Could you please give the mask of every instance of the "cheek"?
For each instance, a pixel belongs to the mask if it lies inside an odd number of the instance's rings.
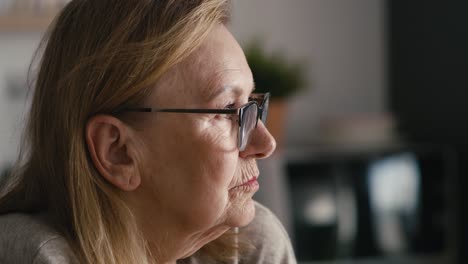
[[[185,173],[190,174],[190,182],[208,185],[220,191],[224,191],[231,185],[238,166],[239,156],[236,134],[232,130],[232,120],[210,120],[210,122],[205,122],[193,129],[194,133],[188,136],[184,137],[185,140],[181,147],[178,159],[184,160],[183,169],[181,166],[181,173]]]
[[[211,226],[217,224],[224,218],[230,205],[230,195],[229,190],[237,180],[237,176],[239,157],[235,138],[229,129],[212,126],[210,130],[205,130],[196,137],[194,137],[192,146],[187,150],[192,158],[186,169],[189,175],[187,181],[185,202],[190,199],[194,216],[204,224]]]
[[[238,163],[237,141],[229,127],[225,127],[212,125],[208,128],[202,130],[197,127],[187,127],[183,130],[175,130],[160,137],[148,147],[152,150],[147,154],[146,165],[147,173],[151,179],[151,185],[157,195],[154,199],[158,199],[163,209],[171,218],[178,219],[185,228],[195,229],[215,225],[225,215],[230,202],[229,191],[236,179]]]
[[[239,154],[237,144],[237,134],[233,132],[231,123],[223,122],[224,126],[213,126],[200,137],[199,149],[194,151],[193,155],[195,155],[199,157],[197,164],[204,168],[204,173],[213,185],[223,187],[223,191],[232,187],[236,180],[236,176],[239,168]],[[230,119],[226,121],[232,122]]]
[[[212,146],[216,146],[220,151],[227,152],[237,152],[237,147],[238,125],[233,120],[225,117],[219,117],[211,120],[205,123],[201,128],[201,133],[204,142]]]
[[[190,172],[182,171],[179,178],[184,180],[178,182],[172,192],[167,194],[173,197],[172,202],[178,212],[179,219],[185,219],[184,226],[189,226],[193,229],[202,229],[211,227],[223,221],[225,217],[227,210],[230,206],[230,195],[229,190],[232,184],[236,169],[236,160],[228,155],[212,156],[206,159],[199,159],[200,164],[194,164]]]

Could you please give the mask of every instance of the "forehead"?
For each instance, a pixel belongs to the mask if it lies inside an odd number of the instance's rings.
[[[251,72],[241,48],[230,32],[224,26],[220,25],[213,29],[199,48],[194,52],[183,62],[171,74],[177,76],[171,86],[161,87],[165,94],[173,98],[177,97],[177,104],[185,103],[188,104],[208,100],[215,97],[219,94],[228,91],[232,91],[238,93],[250,93],[253,86],[253,80]]]

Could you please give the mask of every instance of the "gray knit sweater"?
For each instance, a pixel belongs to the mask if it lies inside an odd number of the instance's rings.
[[[0,263],[24,264],[73,264],[77,262],[72,251],[64,238],[60,235],[40,217],[22,214],[11,214],[0,216]],[[256,215],[252,223],[246,227],[241,232],[247,234],[249,242],[253,243],[256,250],[252,251],[247,255],[241,256],[236,263],[294,264],[296,262],[293,250],[288,236],[283,227],[276,217],[266,208],[256,203]],[[184,261],[184,263],[196,264],[203,263],[216,263],[214,262],[194,256]]]

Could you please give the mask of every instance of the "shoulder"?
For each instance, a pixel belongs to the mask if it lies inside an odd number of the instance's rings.
[[[251,223],[245,227],[240,228],[238,237],[241,243],[246,244],[240,247],[247,247],[239,255],[239,261],[234,261],[234,263],[244,263],[249,264],[253,263],[272,264],[295,264],[297,263],[289,237],[283,226],[274,214],[267,208],[260,204],[256,203],[255,207],[256,211],[255,217]],[[201,263],[219,263],[215,261],[209,261],[205,259],[200,255],[195,255],[178,263],[196,264]]]
[[[247,252],[242,258],[242,262],[249,263],[280,263],[285,264],[296,263],[296,261],[290,239],[282,224],[278,219],[269,209],[258,203],[256,203],[256,215],[253,221],[247,226],[241,229],[240,232],[241,237],[245,239],[247,243],[251,244],[254,248],[254,250],[247,250]]]
[[[0,263],[25,263],[44,264],[67,263],[76,263],[73,253],[66,240],[53,228],[48,224],[44,217],[40,215],[18,214],[8,214],[6,215],[0,215],[0,232],[3,236],[0,236]]]

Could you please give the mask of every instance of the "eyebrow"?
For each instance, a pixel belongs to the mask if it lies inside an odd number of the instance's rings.
[[[205,90],[207,91],[205,95],[204,95],[206,100],[208,101],[212,101],[212,100],[220,95],[229,91],[233,91],[236,95],[241,95],[244,91],[240,86],[234,85],[216,85],[216,83],[210,82],[208,86],[207,86]],[[251,86],[251,90],[249,93],[249,95],[254,92],[256,88],[255,86],[255,82],[253,81],[250,86]],[[213,87],[216,87],[213,89],[209,89]]]

